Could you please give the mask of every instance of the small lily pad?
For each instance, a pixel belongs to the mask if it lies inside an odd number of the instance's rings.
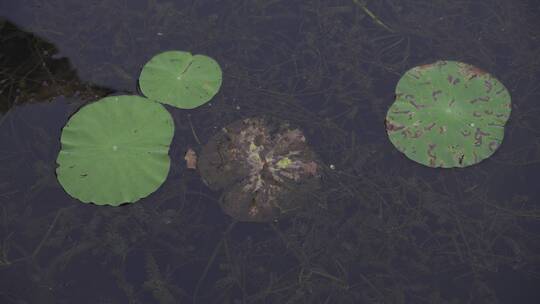
[[[160,102],[184,109],[193,109],[207,102],[218,92],[222,82],[222,72],[218,63],[213,59],[207,56],[201,55],[193,55],[189,52],[175,51],[167,51],[154,56],[143,68],[139,79],[139,83],[142,93],[149,98]]]
[[[134,202],[152,193],[165,181],[170,167],[169,148],[174,132],[174,124],[171,116],[162,105],[142,97],[134,96],[115,96],[105,98],[87,105],[82,108],[72,116],[62,130],[61,141],[62,146],[57,159],[58,166],[56,170],[58,180],[68,194],[86,203],[91,202],[101,205],[117,205]]]
[[[412,160],[430,167],[439,167],[446,168],[471,166],[491,156],[502,143],[504,135],[504,127],[511,113],[511,99],[508,91],[501,82],[489,74],[469,64],[453,61],[438,61],[434,63],[415,67],[406,72],[399,81],[396,88],[396,100],[387,112],[386,121],[386,129],[390,140],[396,148]]]

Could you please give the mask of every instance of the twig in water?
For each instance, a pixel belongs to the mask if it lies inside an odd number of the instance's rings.
[[[381,26],[390,32],[394,32],[394,30],[392,29],[384,23],[373,13],[365,6],[365,3],[361,3],[360,0],[353,0],[353,2],[361,8],[373,21]]]

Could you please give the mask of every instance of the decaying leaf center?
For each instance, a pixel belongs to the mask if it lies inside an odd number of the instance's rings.
[[[203,177],[211,188],[225,191],[222,203],[222,207],[226,213],[239,220],[248,221],[265,221],[272,220],[280,214],[301,207],[303,199],[295,200],[299,193],[314,191],[318,187],[319,175],[319,168],[315,155],[308,146],[303,132],[297,128],[293,128],[283,122],[270,122],[262,118],[249,118],[234,123],[222,129],[220,133],[213,137],[203,149],[199,163],[199,169]]]

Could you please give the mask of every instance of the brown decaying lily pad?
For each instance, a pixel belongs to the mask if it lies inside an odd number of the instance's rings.
[[[319,187],[320,175],[319,163],[315,154],[307,145],[305,136],[300,129],[291,127],[288,123],[257,117],[237,121],[225,127],[217,134],[203,147],[198,164],[200,174],[211,189],[224,191],[221,201],[221,206],[225,213],[237,220],[241,221],[264,222],[273,220],[282,214],[301,207],[312,199],[311,193]]]

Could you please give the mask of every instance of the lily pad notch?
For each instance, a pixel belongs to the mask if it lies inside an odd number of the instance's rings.
[[[86,105],[74,114],[63,128],[61,138],[61,150],[58,155],[56,172],[58,180],[68,194],[86,203],[117,206],[123,203],[132,203],[154,192],[166,179],[170,166],[169,149],[174,133],[174,122],[168,111],[160,104],[139,96],[110,96]]]
[[[427,166],[444,168],[465,167],[475,164],[491,156],[502,143],[504,135],[504,127],[510,116],[511,110],[511,98],[509,92],[499,80],[482,70],[469,64],[455,61],[438,61],[434,63],[415,67],[407,71],[398,82],[395,92],[397,98],[388,110],[385,122],[388,136],[393,145],[410,159]]]
[[[184,109],[192,109],[202,105],[211,100],[220,89],[222,82],[222,72],[218,63],[213,59],[204,55],[193,55],[189,52],[177,51],[166,51],[155,56],[148,61],[143,68],[139,80],[139,85],[143,94],[150,99],[173,106]]]

